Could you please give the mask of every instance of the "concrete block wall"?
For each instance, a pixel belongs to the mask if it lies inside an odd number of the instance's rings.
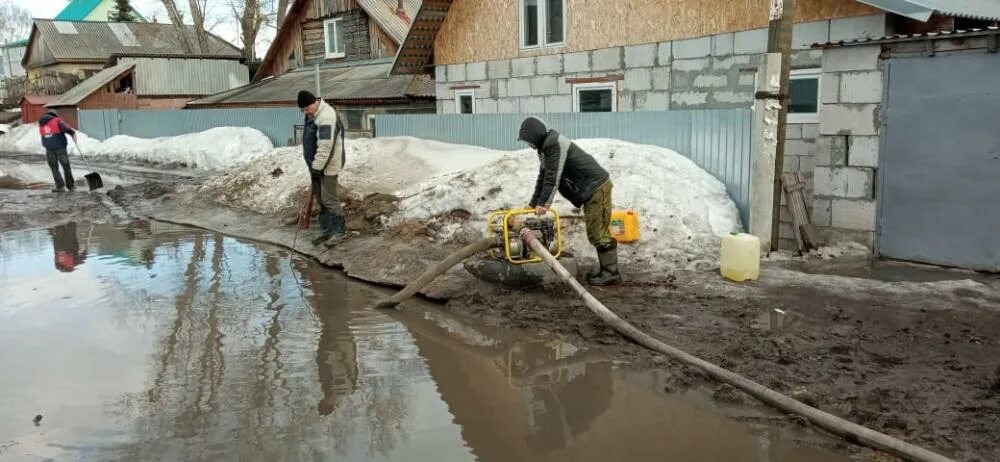
[[[883,88],[883,76],[879,56],[882,48],[873,46],[839,48],[827,50],[823,56],[823,87],[818,144],[814,173],[814,198],[813,221],[831,241],[854,241],[873,247],[876,224],[876,182],[879,150],[880,114]]]
[[[440,66],[436,69],[438,113],[455,113],[455,90],[474,89],[477,98],[476,109],[482,113],[536,113],[573,111],[573,79],[602,79],[615,83],[619,111],[752,108],[756,70],[766,49],[767,30],[757,29],[682,40],[569,53]],[[796,24],[793,38],[794,49],[792,64],[794,68],[823,68],[821,117],[832,117],[840,123],[789,125],[786,146],[785,170],[804,172],[807,180],[807,206],[815,205],[811,213],[821,221],[816,225],[829,227],[834,214],[842,226],[859,226],[847,203],[838,203],[836,214],[823,211],[833,207],[833,199],[864,200],[860,197],[836,196],[837,192],[827,190],[832,181],[823,176],[825,190],[813,192],[814,171],[829,175],[829,171],[817,169],[821,159],[829,159],[829,142],[823,140],[822,129],[851,132],[850,146],[857,149],[848,168],[866,168],[872,171],[877,162],[877,131],[865,123],[877,115],[875,108],[881,99],[881,72],[869,66],[870,56],[858,59],[852,52],[814,50],[809,47],[815,43],[886,35],[885,15],[870,16]],[[794,248],[794,236],[787,206],[782,211],[782,245]],[[826,53],[834,53],[834,59],[826,59]],[[854,175],[836,176],[838,181]]]

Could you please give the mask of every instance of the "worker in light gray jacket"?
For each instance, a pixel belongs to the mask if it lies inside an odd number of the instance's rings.
[[[338,176],[346,162],[344,126],[341,122],[335,109],[325,102],[317,98],[308,91],[303,90],[298,93],[298,105],[305,114],[305,122],[303,134],[303,152],[305,161],[309,169],[315,197],[320,206],[319,221],[321,228],[321,235],[312,241],[314,245],[325,244],[329,246],[336,245],[346,234],[346,222],[338,195]]]

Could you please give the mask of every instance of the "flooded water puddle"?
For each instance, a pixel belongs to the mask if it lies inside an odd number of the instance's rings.
[[[618,460],[737,461],[840,461],[848,458],[790,444],[787,430],[741,424],[714,411],[711,403],[662,393],[664,372],[634,373],[619,368],[600,354],[554,340],[483,326],[414,301],[405,312],[371,310],[369,305],[387,292],[356,282],[283,250],[162,223],[135,222],[121,226],[72,224],[44,230],[0,234],[0,449],[1,460],[352,461],[597,461]]]

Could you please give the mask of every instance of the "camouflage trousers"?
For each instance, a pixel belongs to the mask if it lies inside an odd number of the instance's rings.
[[[583,209],[587,236],[589,241],[599,252],[613,249],[617,247],[617,241],[610,235],[610,226],[612,210],[612,196],[613,184],[609,179],[598,188],[585,204]]]

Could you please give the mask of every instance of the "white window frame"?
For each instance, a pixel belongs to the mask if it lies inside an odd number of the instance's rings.
[[[374,130],[375,128],[375,118],[377,114],[368,114],[366,115],[366,119],[367,129],[370,130]]]
[[[463,89],[459,90],[455,90],[454,94],[455,98],[455,114],[464,114],[461,110],[461,96],[467,96],[471,97],[472,105],[472,114],[477,113],[476,108],[476,98],[474,89]]]
[[[566,21],[567,16],[566,13],[568,6],[569,0],[563,0],[562,16],[563,34],[562,41],[549,43],[546,42],[546,29],[548,25],[547,18],[548,14],[548,0],[538,0],[539,6],[538,31],[538,44],[534,45],[527,45],[526,42],[527,35],[524,27],[525,9],[525,0],[518,0],[518,17],[519,39],[519,46],[521,50],[531,50],[543,48],[565,47],[568,33],[568,25]]]
[[[580,113],[580,101],[579,94],[580,90],[602,90],[609,89],[612,93],[612,112],[618,112],[617,97],[617,81],[612,81],[608,82],[579,83],[572,85],[573,105],[573,112]]]
[[[820,123],[820,117],[819,112],[822,105],[822,68],[810,68],[808,69],[799,69],[790,71],[790,80],[803,80],[816,78],[817,84],[817,113],[788,113],[787,123],[798,124],[816,124]],[[789,105],[791,103],[789,94]]]
[[[329,26],[331,23],[335,25],[336,31],[339,31],[341,27],[341,22],[343,18],[338,17],[325,20],[323,23],[323,31],[325,58],[330,59],[342,58],[346,56],[346,44],[342,44],[344,45],[345,52],[336,52],[336,45],[333,51],[329,50],[330,40],[328,35],[330,31]],[[335,33],[334,38],[337,38]],[[339,43],[334,44],[339,46]]]

